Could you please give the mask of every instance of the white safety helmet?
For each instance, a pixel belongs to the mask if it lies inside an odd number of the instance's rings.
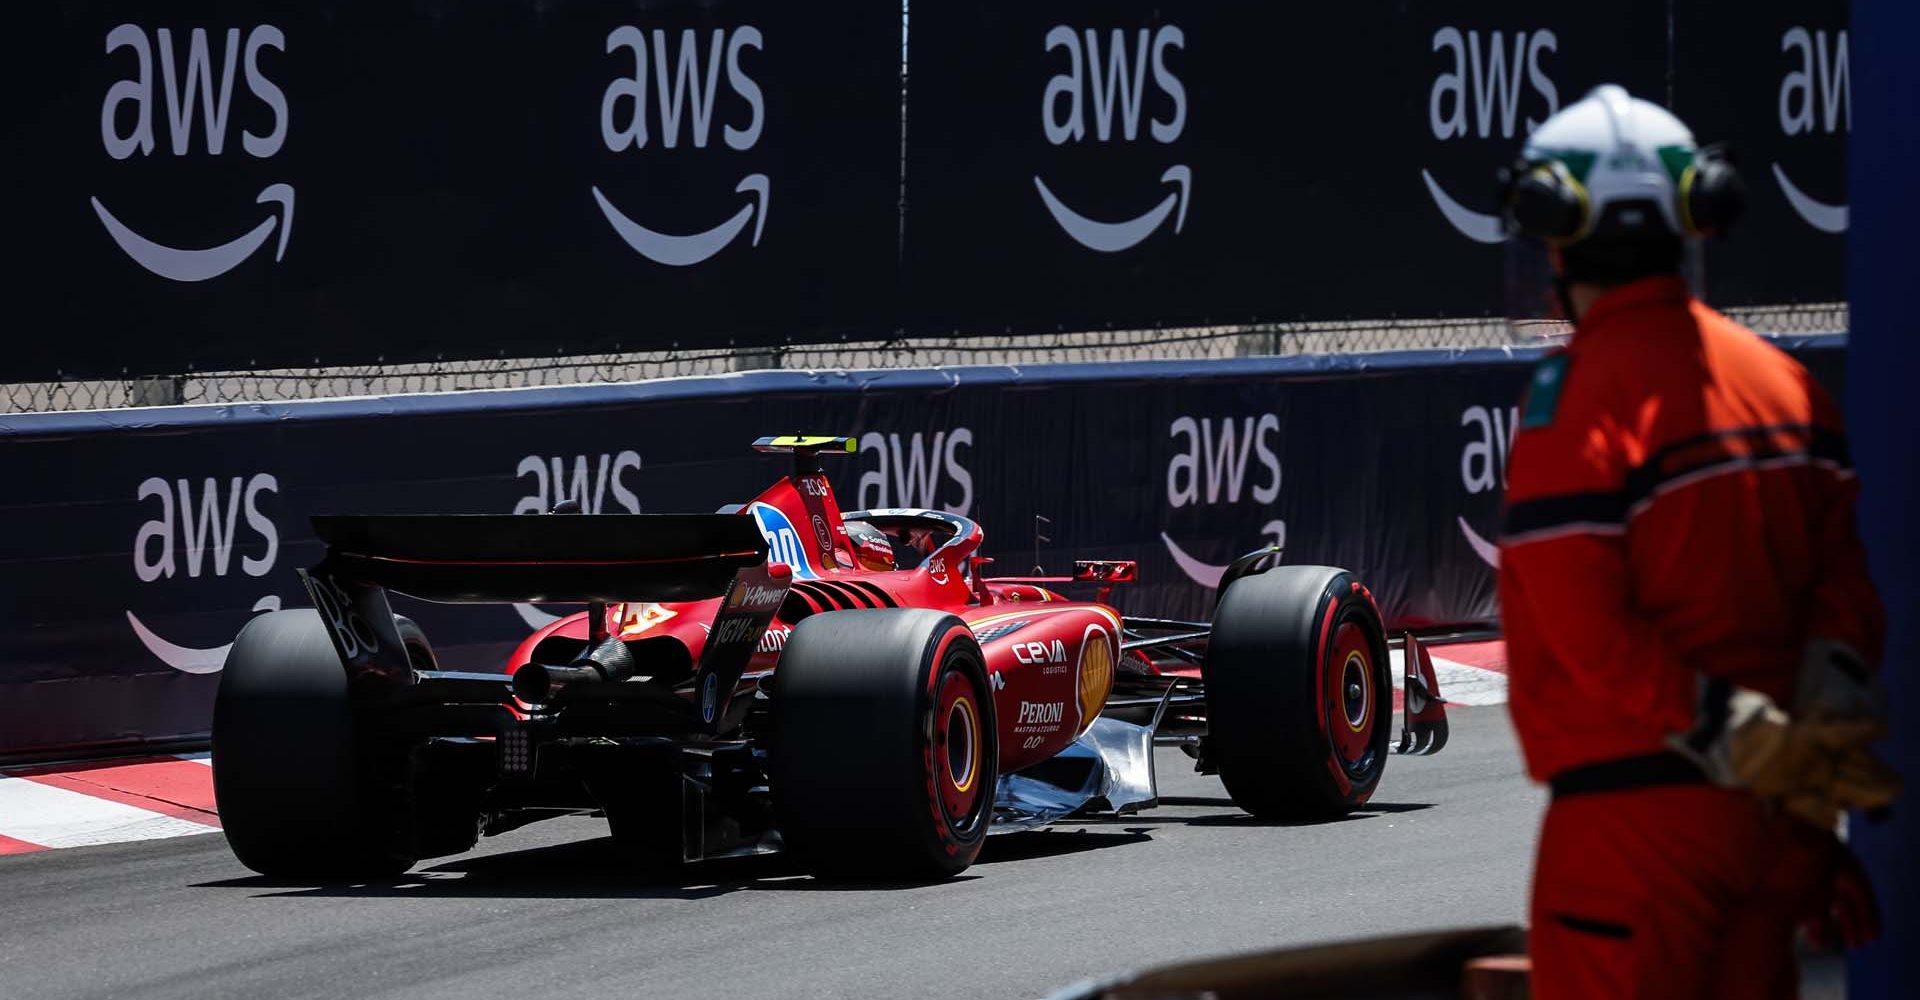
[[[1534,128],[1516,161],[1503,171],[1503,214],[1511,246],[1520,258],[1544,244],[1554,280],[1617,284],[1647,275],[1681,272],[1685,244],[1697,237],[1723,234],[1744,207],[1744,184],[1721,146],[1698,146],[1690,130],[1664,107],[1630,96],[1622,87],[1602,84]]]
[[[1534,238],[1562,247],[1590,240],[1629,239],[1655,232],[1682,238],[1722,233],[1737,217],[1744,202],[1744,185],[1720,146],[1698,147],[1689,128],[1661,106],[1631,96],[1621,87],[1609,84],[1597,87],[1532,130],[1517,162],[1507,172],[1505,216],[1510,234]]]

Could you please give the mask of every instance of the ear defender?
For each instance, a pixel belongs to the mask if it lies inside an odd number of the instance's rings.
[[[1545,159],[1532,161],[1518,161],[1506,170],[1506,189],[1503,214],[1509,234],[1537,239],[1550,244],[1563,244],[1575,241],[1585,234],[1591,222],[1591,198],[1585,186],[1559,160]]]
[[[1698,148],[1694,155],[1693,161],[1682,173],[1677,186],[1679,217],[1688,234],[1711,237],[1724,235],[1743,213],[1746,197],[1745,185],[1736,168],[1731,154],[1722,143]]]

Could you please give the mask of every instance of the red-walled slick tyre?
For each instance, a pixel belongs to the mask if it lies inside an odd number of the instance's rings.
[[[1284,565],[1234,581],[1220,599],[1203,667],[1208,723],[1206,758],[1215,764],[1234,803],[1257,818],[1318,819],[1338,817],[1369,800],[1384,770],[1391,727],[1392,687],[1384,630],[1371,598],[1349,572],[1329,567]]]
[[[822,874],[879,879],[934,879],[954,875],[972,864],[990,827],[997,772],[997,728],[984,657],[968,626],[951,614],[921,609],[880,609],[823,613],[801,620],[787,642],[775,678],[775,726],[769,749],[772,793],[777,825],[788,847],[805,866]]]
[[[398,799],[368,779],[368,762],[360,744],[345,671],[318,613],[311,609],[275,611],[254,618],[243,628],[229,652],[218,688],[212,726],[213,776],[220,818],[226,838],[240,862],[269,877],[321,881],[373,878],[401,873],[414,862]]]

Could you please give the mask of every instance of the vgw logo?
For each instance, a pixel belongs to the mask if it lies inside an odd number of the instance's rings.
[[[1490,491],[1505,492],[1507,463],[1519,419],[1518,406],[1500,407],[1471,406],[1463,412],[1459,425],[1470,430],[1461,454],[1460,467],[1462,486],[1470,496]],[[1478,533],[1464,516],[1456,515],[1457,524],[1469,547],[1488,565],[1497,569],[1499,565],[1499,547]]]
[[[1542,53],[1557,52],[1557,38],[1550,29],[1514,32],[1509,50],[1503,31],[1484,32],[1443,26],[1432,36],[1432,52],[1448,52],[1450,67],[1437,75],[1429,94],[1429,124],[1433,138],[1443,142],[1471,137],[1483,140],[1498,138],[1508,156],[1519,123],[1529,132],[1558,110],[1558,94],[1552,80],[1541,66]],[[1453,198],[1425,167],[1420,173],[1431,197],[1447,221],[1462,234],[1478,242],[1492,244],[1505,241],[1501,217],[1472,210]],[[1521,114],[1523,72],[1538,101],[1539,116]],[[1482,186],[1491,188],[1491,165]]]
[[[1140,30],[1130,38],[1125,29],[1112,29],[1103,58],[1100,34],[1092,28],[1081,33],[1059,24],[1045,35],[1045,51],[1064,50],[1069,69],[1050,78],[1043,96],[1042,125],[1048,143],[1055,146],[1089,140],[1088,118],[1092,119],[1091,139],[1095,142],[1133,142],[1142,137],[1141,122],[1149,61],[1155,85],[1171,105],[1164,120],[1156,116],[1147,121],[1146,135],[1156,142],[1169,145],[1182,135],[1187,117],[1186,89],[1165,62],[1168,49],[1184,49],[1184,32],[1174,24]],[[1167,168],[1159,180],[1177,187],[1151,209],[1122,223],[1091,220],[1063,203],[1040,176],[1033,177],[1039,197],[1058,225],[1077,243],[1099,252],[1120,252],[1140,244],[1171,216],[1176,235],[1184,226],[1191,184],[1191,169],[1177,164]]]
[[[904,440],[900,434],[865,433],[860,440],[860,455],[876,455],[877,466],[860,474],[855,499],[858,509],[905,508],[937,509],[967,517],[974,497],[973,477],[961,458],[960,449],[973,447],[973,433],[966,427],[933,433],[930,445],[919,431]]]
[[[1240,504],[1244,492],[1255,504],[1270,505],[1278,499],[1282,480],[1281,464],[1267,438],[1280,431],[1280,422],[1275,414],[1268,413],[1239,420],[1180,417],[1171,423],[1168,436],[1177,443],[1184,439],[1184,447],[1177,446],[1167,466],[1166,495],[1171,508]],[[1204,587],[1217,589],[1228,564],[1209,564],[1188,553],[1164,530],[1160,535],[1171,557],[1185,574]],[[1259,528],[1272,545],[1284,548],[1287,539],[1285,521],[1271,518]]]
[[[1786,137],[1851,131],[1850,78],[1847,30],[1836,31],[1830,46],[1828,33],[1794,26],[1782,35],[1781,52],[1797,55],[1797,68],[1790,70],[1782,80],[1778,101],[1779,122]],[[1829,204],[1815,199],[1795,184],[1777,161],[1772,166],[1773,173],[1791,207],[1808,225],[1827,233],[1843,233],[1849,226],[1848,204]],[[1816,103],[1821,113],[1816,128]]]
[[[745,128],[723,123],[720,136],[728,149],[743,152],[754,148],[762,134],[765,118],[762,89],[741,67],[742,51],[763,49],[763,34],[752,25],[711,31],[702,65],[700,33],[688,28],[679,34],[677,61],[667,31],[655,28],[650,35],[635,26],[620,26],[607,35],[606,54],[628,51],[633,58],[633,74],[613,79],[601,97],[601,135],[608,151],[645,150],[652,141],[670,151],[680,144],[682,121],[689,125],[687,137],[698,150],[709,145],[722,58],[729,88],[746,104],[750,114]],[[769,180],[764,173],[748,173],[733,189],[752,198],[724,221],[702,232],[678,236],[661,233],[638,223],[614,205],[597,185],[590,190],[607,221],[627,244],[647,259],[667,266],[692,266],[715,256],[753,223],[751,244],[757,247],[764,229],[769,201]],[[658,134],[650,132],[647,120],[650,106],[655,109]],[[651,64],[654,104],[649,103],[649,68]]]
[[[570,465],[566,457],[530,455],[521,458],[515,470],[516,479],[532,479],[532,492],[517,501],[513,514],[544,514],[563,501],[576,501],[582,513],[592,514],[624,512],[638,514],[641,508],[637,495],[623,479],[625,472],[642,468],[641,456],[633,450],[623,450],[616,454],[573,455]],[[517,603],[512,606],[529,627],[539,629],[560,619],[528,603]]]
[[[274,570],[279,548],[277,526],[261,509],[262,495],[279,491],[276,477],[262,472],[248,477],[233,476],[224,486],[216,478],[206,477],[198,487],[189,479],[148,478],[137,486],[136,500],[142,504],[158,501],[157,515],[144,522],[136,532],[132,556],[134,572],[143,585],[184,578],[226,578],[236,568],[244,577],[261,578]],[[176,644],[154,633],[131,609],[123,611],[136,637],[160,661],[181,672],[200,674],[222,670],[231,642],[210,648]],[[280,597],[268,593],[253,604],[252,612],[280,610]],[[244,544],[238,533],[243,512],[245,525],[253,537]]]
[[[172,156],[189,156],[198,130],[206,155],[218,157],[227,149],[227,134],[233,108],[236,70],[243,70],[248,91],[272,113],[272,126],[264,135],[242,129],[240,146],[248,156],[271,159],[285,144],[289,119],[285,92],[261,70],[262,50],[286,51],[286,38],[278,27],[259,24],[243,36],[238,28],[226,29],[216,74],[213,44],[206,28],[194,28],[187,34],[184,57],[173,31],[163,27],[152,33],[134,24],[121,24],[105,36],[108,56],[127,49],[134,61],[136,74],[111,85],[100,111],[100,132],[104,150],[115,160],[152,155],[157,147],[155,105],[164,102],[164,124]],[[183,249],[157,242],[130,228],[95,195],[90,204],[111,238],[130,258],[155,275],[177,282],[199,282],[227,273],[258,251],[278,229],[275,262],[284,258],[293,222],[294,189],[286,183],[270,183],[260,191],[255,203],[279,206],[247,232],[221,245],[202,249]],[[157,54],[161,86],[157,97],[153,80]]]

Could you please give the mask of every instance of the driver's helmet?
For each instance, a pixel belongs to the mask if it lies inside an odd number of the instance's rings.
[[[868,571],[893,571],[896,567],[893,546],[887,535],[874,525],[864,521],[848,521],[845,525],[859,565]]]

